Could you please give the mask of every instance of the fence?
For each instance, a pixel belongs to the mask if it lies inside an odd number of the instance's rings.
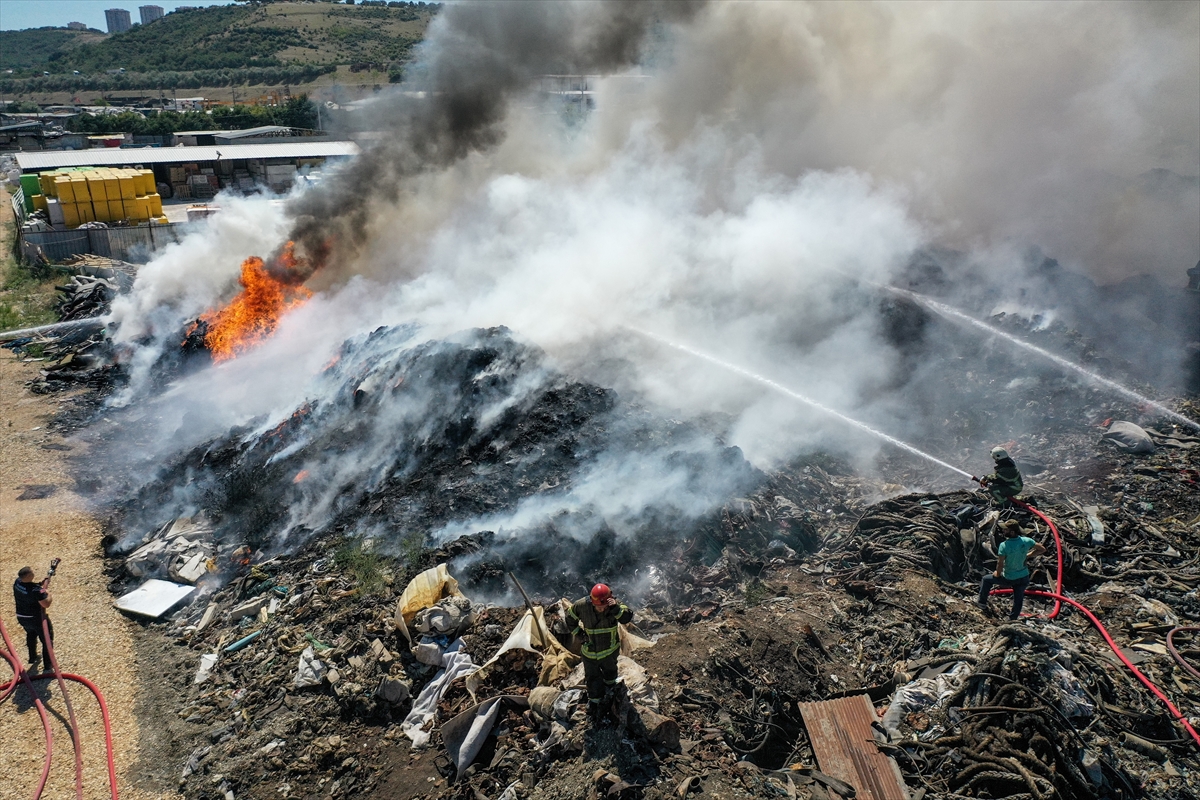
[[[149,261],[155,250],[180,239],[177,224],[169,224],[119,228],[82,228],[65,231],[41,231],[35,232],[19,231],[18,236],[18,251],[24,260],[38,260],[61,261],[74,255],[92,254],[135,263]]]
[[[12,202],[17,228],[17,255],[27,261],[61,261],[74,255],[92,254],[129,262],[140,263],[148,261],[156,250],[181,238],[178,224],[155,225],[115,228],[81,228],[63,231],[24,231],[19,227],[25,218],[22,189],[13,189]]]

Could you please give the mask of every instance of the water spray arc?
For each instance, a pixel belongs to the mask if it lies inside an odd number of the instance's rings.
[[[973,476],[969,473],[935,457],[911,445],[826,406],[775,381],[723,360],[715,356],[667,339],[651,332],[627,325],[626,329],[659,343],[710,363],[763,385],[781,394],[818,410],[862,431],[943,468],[973,480]]]
[[[1180,414],[1149,398],[1116,382],[1096,374],[1073,362],[978,320],[952,307],[921,294],[891,286],[882,286],[888,291],[911,300],[945,318],[968,324],[1040,356],[1065,369],[1075,372],[1091,382],[1104,387],[1130,400],[1152,407],[1178,423],[1200,430],[1200,423]]]

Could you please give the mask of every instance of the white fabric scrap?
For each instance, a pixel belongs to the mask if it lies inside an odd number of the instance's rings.
[[[442,668],[414,701],[411,712],[401,724],[401,731],[412,740],[414,749],[425,745],[430,735],[426,727],[436,714],[437,704],[453,682],[459,678],[474,673],[478,668],[473,662],[469,654],[460,652],[463,643],[461,638],[455,640],[445,652],[442,659]]]
[[[317,659],[314,649],[310,644],[300,655],[298,669],[292,684],[297,688],[304,688],[319,685],[325,676],[326,668],[321,661]]]

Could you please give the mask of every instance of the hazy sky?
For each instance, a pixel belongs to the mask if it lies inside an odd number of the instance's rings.
[[[104,10],[112,8],[124,8],[130,12],[132,22],[140,22],[140,17],[138,9],[140,5],[158,5],[168,12],[181,5],[192,6],[227,5],[231,0],[1,0],[0,5],[0,29],[13,30],[51,26],[64,28],[68,22],[77,21],[102,31],[107,31]]]

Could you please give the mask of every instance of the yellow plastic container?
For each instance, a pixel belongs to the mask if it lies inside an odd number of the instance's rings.
[[[55,195],[62,203],[74,203],[75,199],[71,181],[69,177],[57,177],[54,182],[55,188]]]
[[[121,194],[118,181],[116,177],[110,173],[105,171],[103,181],[105,194],[108,201],[111,202],[120,200]]]
[[[122,201],[125,219],[136,220],[140,218],[140,209],[138,200],[136,197],[132,199],[126,199]]]
[[[80,172],[71,177],[71,187],[76,202],[81,204],[86,203],[90,203],[91,198],[86,178]]]
[[[78,205],[72,202],[61,202],[61,206],[65,225],[69,228],[73,228],[78,227],[81,223],[78,211]]]
[[[107,223],[113,221],[109,212],[107,201],[99,200],[93,201],[93,215],[95,220]]]
[[[107,203],[110,222],[114,222],[122,220],[126,218],[121,200],[111,200]]]
[[[119,195],[122,200],[133,200],[137,195],[137,188],[135,184],[135,179],[127,174],[118,173],[117,179],[119,188]]]
[[[90,196],[93,201],[105,201],[108,199],[105,189],[105,182],[103,176],[95,172],[90,172],[87,176],[88,191]]]
[[[138,194],[147,195],[154,194],[157,190],[154,172],[151,170],[141,170],[139,173],[142,179],[142,191]]]
[[[140,196],[136,199],[137,207],[137,219],[143,221],[147,220],[152,216],[151,211],[151,205],[149,196]]]
[[[155,220],[159,224],[165,225],[170,224],[168,217],[164,216],[158,216]]]
[[[93,207],[90,202],[78,202],[77,206],[80,224],[96,221]]]
[[[55,180],[57,176],[53,173],[47,172],[39,173],[39,181],[41,188],[42,194],[49,197],[55,197]]]
[[[47,198],[45,194],[32,195],[31,199],[34,206],[35,210],[47,211],[48,207]]]
[[[163,210],[161,196],[157,193],[152,193],[147,196],[149,201],[149,216],[154,217],[159,217],[163,215]]]

